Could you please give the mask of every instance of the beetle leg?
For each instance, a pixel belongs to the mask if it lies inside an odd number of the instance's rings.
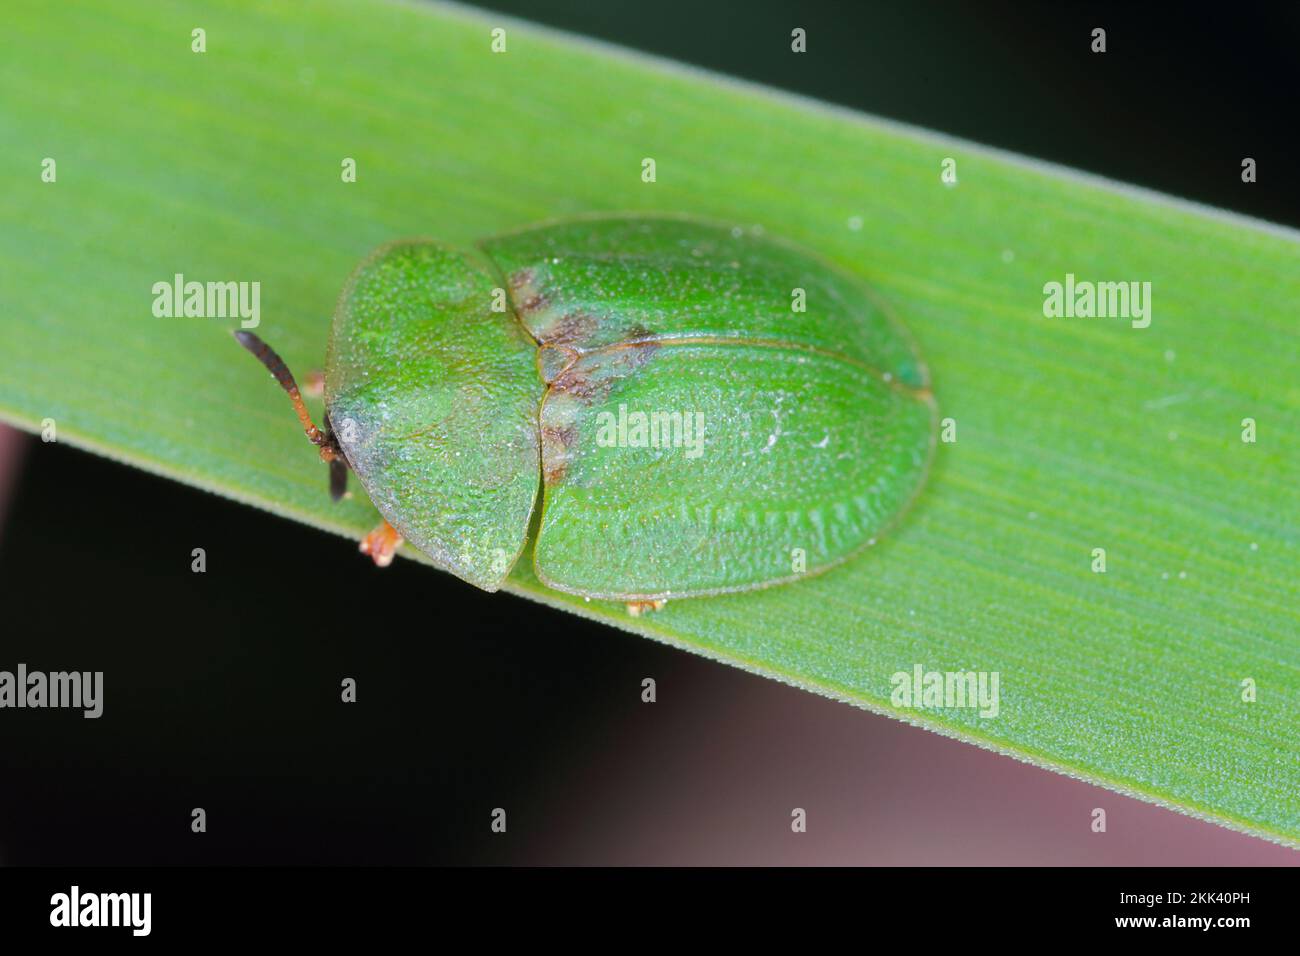
[[[639,617],[648,613],[661,610],[666,604],[667,600],[652,600],[650,601],[644,601],[628,602],[626,606],[627,611],[631,617]]]
[[[380,567],[385,567],[391,564],[397,547],[403,542],[402,535],[385,520],[377,527],[365,536],[360,543],[359,550],[363,553],[370,555],[375,564]]]

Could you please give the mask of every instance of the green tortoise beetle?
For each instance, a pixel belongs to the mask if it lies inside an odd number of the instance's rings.
[[[350,467],[385,520],[360,546],[383,566],[404,538],[441,568],[487,591],[497,590],[523,551],[535,520],[535,572],[547,587],[585,597],[625,601],[633,614],[675,599],[763,588],[824,571],[867,547],[898,517],[923,484],[934,445],[935,411],[926,369],[907,333],[859,281],[811,254],[748,229],[671,216],[603,216],[550,222],[460,248],[423,240],[384,245],[361,264],[346,284],[334,317],[326,356],[324,429],[314,426],[291,374],[273,351],[248,331],[235,333],[287,390],[305,430],[330,466],[331,494],[342,496]]]

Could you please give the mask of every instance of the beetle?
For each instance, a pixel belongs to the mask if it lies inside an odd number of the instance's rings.
[[[351,469],[385,521],[362,541],[360,549],[385,566],[404,539],[443,569],[489,592],[499,588],[531,538],[537,578],[549,588],[588,598],[622,600],[634,615],[673,600],[781,585],[832,568],[873,544],[918,494],[933,454],[937,411],[926,367],[906,330],[861,281],[811,253],[748,228],[674,215],[606,215],[555,220],[458,248],[428,239],[391,242],[372,253],[347,280],[333,319],[324,372],[325,417],[318,430],[284,361],[250,331],[234,332],[288,393],[304,429],[330,467],[331,495],[341,498]]]

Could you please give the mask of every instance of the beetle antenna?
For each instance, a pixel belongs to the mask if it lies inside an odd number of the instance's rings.
[[[281,357],[255,334],[238,328],[233,333],[238,342],[258,359],[263,364],[289,396],[299,419],[309,440],[319,447],[322,460],[331,463],[341,458],[340,450],[332,435],[322,432],[313,422],[302,398],[296,381]]]

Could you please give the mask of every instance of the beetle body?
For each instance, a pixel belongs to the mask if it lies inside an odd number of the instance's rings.
[[[382,247],[348,281],[334,318],[324,374],[327,419],[338,447],[391,527],[442,568],[486,590],[497,590],[535,532],[533,558],[538,578],[551,588],[588,597],[650,602],[760,588],[817,573],[861,551],[900,514],[924,481],[933,446],[935,412],[926,370],[907,334],[857,280],[810,254],[752,231],[680,217],[626,217],[561,220],[460,248],[411,240]]]

